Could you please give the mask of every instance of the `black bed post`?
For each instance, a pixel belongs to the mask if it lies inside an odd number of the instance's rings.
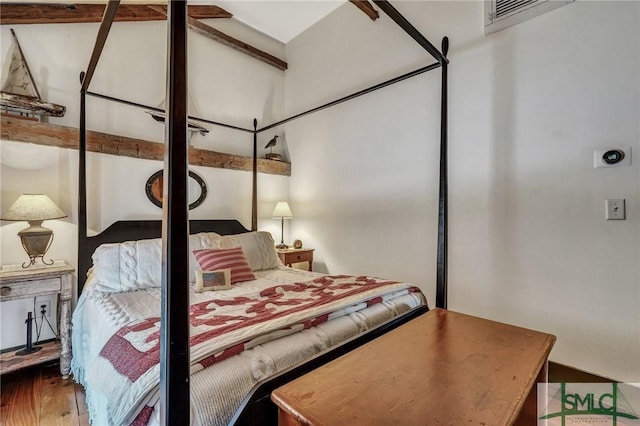
[[[94,46],[86,71],[80,73],[80,84],[81,82],[80,101],[79,144],[78,148],[79,152],[78,201],[78,271],[77,275],[78,279],[78,295],[84,284],[89,265],[85,252],[88,246],[87,227],[86,168],[86,95],[102,51],[119,6],[120,0],[110,0],[105,7],[103,15]]]
[[[257,133],[257,120],[258,119],[254,118],[253,123],[254,128],[253,135],[253,153],[252,176],[252,210],[251,231],[257,231]]]
[[[168,25],[166,113],[162,232],[163,236],[160,356],[160,424],[165,425],[190,424],[190,364],[189,341],[189,251],[188,190],[187,83],[187,1],[171,0],[168,6]]]
[[[443,61],[442,66],[441,101],[441,132],[440,155],[439,193],[438,214],[438,227],[437,260],[436,301],[436,307],[440,308],[447,309],[448,284],[447,280],[448,268],[447,261],[448,215],[448,180],[447,157],[447,115],[448,103],[447,80],[447,71],[448,65],[447,61]],[[442,55],[446,57],[449,45],[449,41],[447,37],[442,38]]]
[[[79,152],[78,199],[78,254],[77,258],[78,266],[78,286],[80,286],[84,283],[89,266],[85,256],[87,240],[87,215],[86,184],[86,92],[83,87],[80,92],[80,109],[79,132],[79,144],[78,148]],[[80,72],[80,82],[82,86],[85,76],[85,72]],[[78,287],[78,295],[79,295],[82,288]]]
[[[430,55],[441,63],[447,63],[446,53],[438,51],[436,47],[423,35],[396,9],[386,0],[373,0],[374,3],[411,37],[427,51]]]
[[[447,37],[442,38],[442,53],[432,44],[396,9],[386,0],[373,0],[376,5],[433,57],[437,60],[442,68],[441,107],[441,132],[440,155],[439,191],[438,214],[438,225],[436,279],[436,307],[446,309],[447,305],[447,223],[448,219],[447,206],[447,188],[448,184],[447,157],[447,73],[448,60],[446,57],[450,43]]]

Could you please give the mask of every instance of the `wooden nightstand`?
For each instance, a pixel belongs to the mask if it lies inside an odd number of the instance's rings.
[[[287,266],[291,267],[293,263],[308,262],[308,271],[312,271],[313,261],[313,255],[314,249],[310,249],[306,248],[298,249],[291,248],[289,249],[277,249],[278,254],[283,263]]]
[[[19,267],[0,270],[0,302],[46,295],[58,295],[57,312],[56,316],[60,341],[56,341],[38,345],[44,347],[40,351],[24,356],[16,356],[14,351],[0,354],[0,375],[25,367],[60,358],[60,370],[64,380],[69,377],[71,360],[71,342],[70,338],[71,322],[72,276],[75,270],[72,266],[65,262],[57,262],[52,266],[35,269],[23,269]]]

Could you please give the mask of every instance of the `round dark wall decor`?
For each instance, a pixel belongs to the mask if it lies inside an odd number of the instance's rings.
[[[145,191],[148,198],[152,203],[158,207],[162,208],[163,194],[163,170],[159,170],[150,176],[145,185]],[[189,176],[195,183],[199,189],[199,197],[189,204],[189,211],[199,206],[205,199],[207,195],[207,187],[205,181],[193,171],[189,171]],[[188,188],[192,188],[195,186],[190,183]],[[190,199],[196,195],[190,195]]]
[[[605,152],[602,158],[603,162],[606,164],[615,164],[623,160],[625,156],[624,151],[616,149],[612,149]]]

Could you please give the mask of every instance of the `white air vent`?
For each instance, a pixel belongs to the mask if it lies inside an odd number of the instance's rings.
[[[575,0],[485,0],[485,36],[534,17],[572,2]]]

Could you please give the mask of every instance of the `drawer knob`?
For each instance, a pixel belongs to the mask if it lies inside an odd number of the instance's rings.
[[[12,290],[11,287],[4,286],[0,288],[0,294],[1,296],[5,296],[10,294]]]
[[[300,254],[299,256],[298,254],[297,259],[300,260],[301,258]]]

